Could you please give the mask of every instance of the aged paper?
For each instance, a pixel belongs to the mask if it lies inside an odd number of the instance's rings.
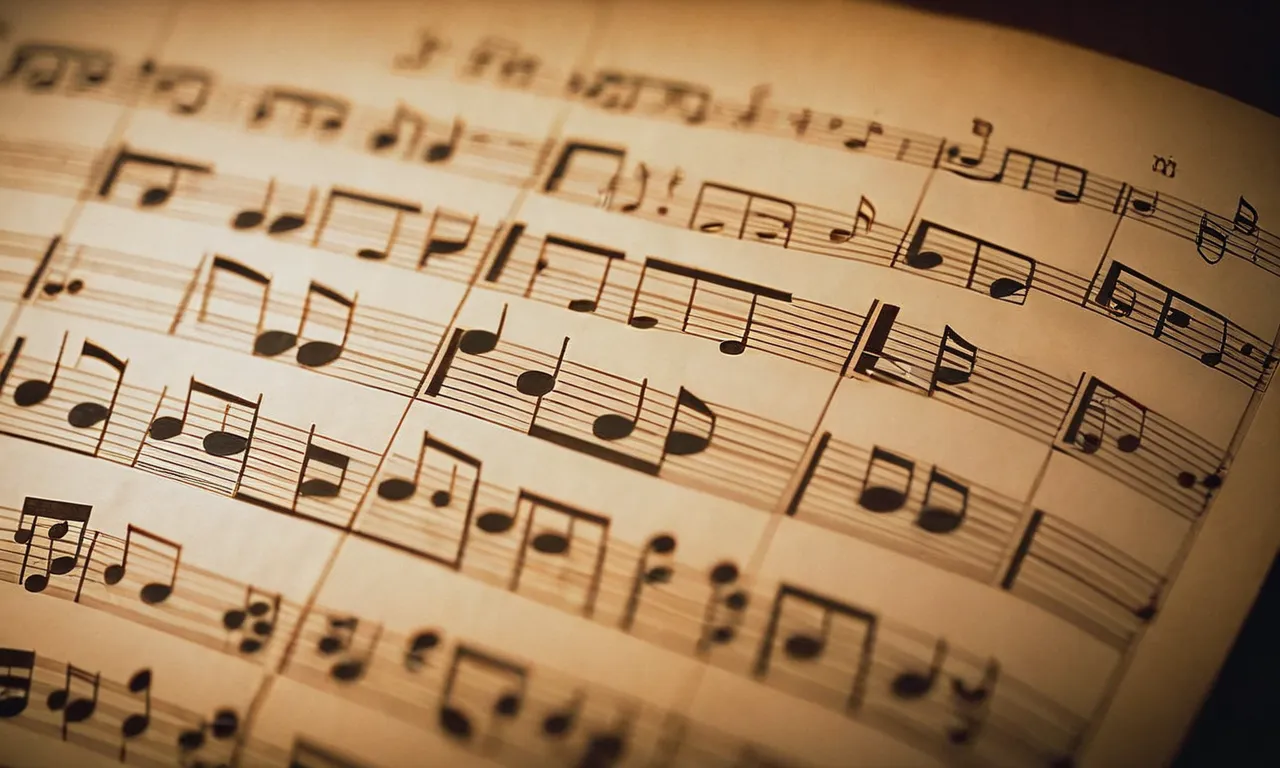
[[[1231,100],[1131,65],[1028,35],[867,2],[344,2],[56,1],[0,10],[0,426],[3,575],[0,604],[0,761],[11,765],[569,766],[1160,765],[1172,759],[1280,543],[1280,403],[1269,393],[1280,326],[1277,120]]]

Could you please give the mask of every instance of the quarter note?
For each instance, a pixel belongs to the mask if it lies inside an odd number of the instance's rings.
[[[144,187],[135,204],[143,208],[158,207],[167,204],[175,192],[182,173],[211,174],[214,167],[151,155],[136,153],[122,147],[117,153],[97,192],[100,198],[109,198],[127,169],[137,166],[162,169],[168,173],[166,181],[160,184],[152,183]]]
[[[439,395],[457,353],[461,352],[466,355],[475,356],[487,354],[495,349],[501,337],[508,306],[504,304],[496,330],[470,329],[455,328],[443,356],[424,393],[428,397],[435,397]]]
[[[254,343],[254,355],[275,357],[297,346],[295,358],[300,365],[311,368],[323,367],[335,361],[342,355],[351,330],[358,294],[349,298],[322,284],[311,281],[308,288],[296,332],[277,330],[267,330],[259,332]],[[345,317],[342,322],[342,337],[338,342],[313,340],[297,345],[304,333],[312,310],[314,297],[325,299],[345,311]]]
[[[105,584],[113,586],[121,582],[128,573],[130,557],[133,555],[135,566],[142,557],[152,554],[143,548],[147,545],[136,545],[135,541],[149,542],[152,547],[159,547],[169,551],[159,556],[161,573],[168,571],[167,577],[161,580],[153,579],[144,584],[139,591],[139,598],[148,605],[156,605],[164,602],[172,595],[175,588],[181,559],[182,545],[171,540],[161,537],[133,524],[128,524],[125,543],[120,563],[107,565],[102,573]],[[147,568],[151,564],[144,562],[142,568]]]
[[[456,117],[452,124],[448,138],[443,141],[431,142],[424,153],[423,158],[427,163],[434,164],[445,163],[453,158],[464,130],[464,123]]]
[[[404,668],[411,672],[417,672],[428,664],[427,655],[433,650],[438,647],[441,641],[441,633],[433,629],[416,631],[407,641],[403,659]]]
[[[382,152],[400,145],[404,147],[403,156],[409,156],[418,146],[426,126],[426,120],[421,114],[402,104],[398,103],[389,125],[375,130],[370,136],[368,142],[369,149],[375,153]],[[408,140],[401,143],[408,133]]]
[[[449,213],[438,208],[432,214],[423,250],[418,263],[418,269],[425,268],[433,256],[446,256],[464,251],[469,246],[478,222],[478,214],[469,218]],[[461,224],[466,225],[466,232],[460,239],[444,237],[437,233],[442,224],[456,225]]]
[[[148,667],[133,673],[126,686],[130,693],[142,695],[144,700],[144,708],[142,712],[136,712],[129,715],[121,722],[121,740],[118,760],[123,763],[127,758],[127,744],[129,740],[135,739],[147,732],[151,723],[151,703],[152,671]]]
[[[232,218],[231,227],[237,230],[246,230],[258,228],[266,221],[275,198],[276,184],[274,177],[267,182],[262,202],[259,207],[241,210]],[[271,235],[281,234],[300,229],[306,225],[310,218],[316,199],[316,191],[314,187],[309,189],[305,206],[301,211],[286,211],[278,214],[267,226],[267,232]]]
[[[518,375],[515,383],[516,389],[521,394],[537,398],[537,403],[531,422],[536,421],[537,411],[543,397],[553,391],[561,369],[569,340],[566,335],[563,340],[561,349],[551,372],[534,369],[525,370]]]
[[[971,168],[981,165],[986,155],[993,127],[991,123],[976,116],[973,120],[972,134],[982,140],[977,155],[966,154],[959,144],[951,145],[946,152],[948,162],[961,165],[962,167]]]
[[[476,736],[480,726],[477,711],[487,709],[491,727],[499,727],[504,722],[514,720],[520,713],[523,706],[527,687],[527,672],[524,666],[507,660],[482,650],[464,645],[457,645],[451,660],[442,690],[438,722],[447,735],[462,741],[469,741]]]
[[[932,691],[936,683],[948,650],[945,640],[939,638],[936,642],[932,660],[928,669],[924,672],[913,670],[905,670],[894,677],[891,683],[891,692],[897,699],[912,700],[923,698]]]
[[[90,505],[32,497],[26,497],[20,512],[16,530],[13,536],[15,542],[25,545],[18,578],[28,592],[42,592],[49,584],[51,576],[68,574],[81,565],[81,556],[89,518],[92,510]],[[27,575],[28,564],[36,538],[36,533],[41,520],[48,521],[45,533],[47,540],[47,552],[43,573],[38,572]],[[74,537],[74,551],[69,554],[56,548],[70,535]],[[23,529],[23,521],[30,518],[30,529]]]
[[[36,660],[36,652],[5,647],[0,649],[0,719],[14,718],[23,713],[28,705]]]
[[[642,381],[639,392],[634,413],[628,416],[615,413],[607,413],[597,416],[592,422],[592,432],[594,436],[602,440],[609,441],[619,440],[628,437],[632,434],[639,422],[643,407],[647,388],[648,378]]]
[[[64,741],[68,738],[70,724],[86,721],[93,716],[97,710],[101,678],[100,673],[90,673],[71,664],[66,664],[64,688],[52,691],[48,696],[46,702],[48,709],[62,714],[61,736]],[[88,686],[89,690],[88,694],[77,693],[76,688]]]

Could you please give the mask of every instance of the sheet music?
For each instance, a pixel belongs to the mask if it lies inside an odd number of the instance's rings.
[[[1141,765],[1170,760],[1230,646],[1280,541],[1280,401],[1270,389],[1280,337],[1280,153],[1276,118],[1163,75],[1028,35],[873,3],[414,2],[340,3],[50,0],[0,11],[0,529],[0,763],[25,765],[499,766]]]

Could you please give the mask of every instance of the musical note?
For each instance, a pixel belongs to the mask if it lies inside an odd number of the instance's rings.
[[[643,407],[649,379],[645,378],[641,383],[634,414],[627,416],[615,413],[607,413],[597,416],[592,422],[592,432],[594,436],[602,440],[609,441],[619,440],[630,436],[639,422]]]
[[[474,690],[489,700],[490,719],[495,727],[518,716],[523,705],[527,686],[527,672],[525,667],[476,648],[461,644],[455,647],[442,690],[438,722],[447,735],[463,741],[469,741],[477,731],[476,715],[471,712],[476,706],[465,707],[454,699],[476,699],[477,695],[467,695]],[[464,675],[472,680],[460,684]],[[467,685],[467,692],[459,692],[463,685]]]
[[[207,721],[203,720],[196,728],[180,731],[177,742],[180,753],[184,755],[198,751],[206,745],[209,736],[218,741],[223,741],[234,738],[238,735],[240,728],[239,715],[231,708],[220,708],[214,711],[212,719]],[[186,759],[182,758],[182,765],[188,765]]]
[[[989,712],[1000,670],[999,662],[993,658],[988,663],[979,682],[972,687],[958,676],[952,676],[951,699],[963,724],[948,729],[948,739],[954,744],[969,744],[979,735]]]
[[[340,131],[345,124],[350,107],[346,100],[325,94],[294,89],[266,88],[252,111],[250,122],[251,127],[258,127],[274,121],[277,103],[285,103],[295,105],[298,112],[298,128],[311,128],[313,118],[318,112],[322,117],[317,125],[322,135],[333,135]]]
[[[883,126],[877,122],[868,122],[865,134],[861,137],[853,137],[846,139],[843,143],[845,148],[856,151],[865,149],[868,145],[872,135],[882,135],[884,131]]]
[[[590,298],[574,298],[569,300],[565,306],[572,311],[586,313],[594,312],[598,307],[614,261],[624,259],[625,252],[558,235],[549,234],[543,239],[536,262],[523,293],[523,298],[531,298],[538,278],[554,264],[550,256],[555,255],[557,261],[562,259],[571,263],[562,270],[576,276],[582,272],[581,264],[603,258],[603,265],[594,295]],[[588,258],[582,258],[579,254],[586,254]]]
[[[649,92],[657,91],[661,98],[654,111],[660,113],[674,111],[680,115],[686,124],[695,125],[705,121],[710,108],[711,94],[707,87],[687,82],[651,77],[646,75],[606,69],[597,71],[592,82],[584,85],[579,78],[570,83],[570,91],[580,91],[582,100],[593,103],[606,110],[628,112],[634,111],[643,96]]]
[[[1036,263],[1033,259],[979,238],[923,219],[919,224],[902,260],[893,262],[895,267],[909,267],[935,280],[983,293],[995,299],[1017,304],[1024,304],[1035,277]]]
[[[365,247],[357,250],[356,255],[362,259],[379,261],[387,258],[396,242],[405,214],[415,215],[421,213],[421,208],[418,204],[338,189],[331,189],[328,195],[312,240],[312,247],[317,247],[322,240],[336,204],[343,200],[370,207],[380,212],[391,211],[393,216],[386,240],[377,248]]]
[[[561,349],[558,355],[553,369],[550,373],[536,369],[529,369],[522,372],[518,375],[515,383],[517,391],[521,394],[538,398],[531,420],[531,424],[536,422],[537,416],[543,397],[553,391],[561,369],[569,340],[567,336],[563,340]]]
[[[535,56],[526,53],[514,42],[493,36],[486,36],[471,50],[462,73],[463,77],[482,78],[495,61],[502,60],[498,71],[500,84],[505,87],[525,89],[531,85],[540,65],[540,60]]]
[[[403,660],[404,667],[411,672],[417,672],[428,664],[426,656],[441,643],[441,635],[437,630],[429,629],[415,632],[407,642]]]
[[[1148,218],[1153,215],[1159,206],[1159,192],[1144,191],[1125,183],[1121,187],[1112,210],[1124,216],[1131,212],[1143,218]]]
[[[330,668],[331,677],[340,682],[353,682],[363,675],[381,637],[383,626],[376,623],[369,637],[361,644],[356,643],[361,627],[360,619],[352,616],[329,616],[326,623],[326,632],[317,642],[317,650],[322,655],[336,658]]]
[[[603,178],[614,179],[619,177],[626,158],[626,149],[598,144],[574,141],[564,143],[556,162],[543,185],[543,193],[550,194],[559,192],[568,176],[570,169],[576,161],[581,162],[584,157],[589,161],[598,158],[603,158],[605,166],[609,169]],[[594,174],[584,174],[590,179]]]
[[[687,228],[711,234],[723,234],[740,240],[747,236],[749,230],[752,237],[764,241],[781,241],[784,248],[789,246],[797,213],[795,203],[785,199],[713,182],[703,182],[699,190]]]
[[[869,234],[876,218],[876,209],[868,198],[861,195],[859,205],[853,223],[849,229],[833,228],[830,232],[829,237],[832,242],[839,243],[849,242],[856,236],[860,224],[863,225],[864,231]]]
[[[711,591],[705,608],[700,635],[695,652],[702,657],[711,651],[712,645],[726,645],[735,639],[749,602],[749,593],[743,589],[736,588],[740,573],[738,566],[729,560],[713,565],[708,574]],[[722,617],[723,612],[728,612],[728,620]]]
[[[445,256],[463,251],[469,246],[479,219],[478,215],[467,217],[446,212],[438,208],[433,212],[427,232],[425,244],[418,265],[418,269],[425,268],[433,255]],[[437,235],[437,227],[443,223],[453,224],[464,223],[467,227],[465,235],[460,239],[452,239]]]
[[[427,397],[435,397],[439,395],[457,352],[475,356],[487,354],[495,349],[501,336],[508,307],[504,304],[496,331],[489,331],[482,329],[467,329],[455,328],[441,361],[424,392]]]
[[[346,454],[314,444],[314,425],[305,449],[300,471],[297,492],[299,497],[335,498],[340,494],[345,480],[351,458]],[[308,475],[308,469],[314,464],[312,463],[337,470],[339,474],[336,480],[323,477]]]
[[[86,721],[93,716],[97,710],[100,687],[100,673],[91,673],[68,663],[66,666],[64,688],[49,693],[46,703],[50,711],[61,712],[62,716],[61,734],[63,741],[67,740],[70,724]],[[78,695],[73,689],[76,684],[87,685],[91,688],[89,695]]]
[[[426,119],[422,114],[398,102],[389,125],[375,130],[370,136],[368,143],[369,149],[376,154],[401,144],[406,127],[410,129],[408,141],[403,143],[404,149],[403,156],[408,157],[417,149],[426,126]]]
[[[393,60],[393,68],[400,70],[420,71],[427,68],[435,54],[445,47],[444,41],[432,32],[424,30],[419,33],[417,47],[409,54],[397,54]]]
[[[147,667],[134,673],[130,678],[126,686],[129,692],[135,694],[141,694],[144,698],[144,708],[142,712],[136,712],[129,715],[121,722],[121,740],[118,760],[123,763],[127,758],[127,744],[129,740],[135,739],[144,734],[149,729],[151,722],[151,705],[152,671]]]
[[[932,534],[944,534],[954,532],[964,523],[966,517],[970,487],[933,467],[931,470],[923,501],[915,522],[918,527]],[[947,497],[945,501],[938,499],[943,496]]]
[[[1242,236],[1256,238],[1258,231],[1258,211],[1244,197],[1240,196],[1236,212],[1233,219],[1233,229]]]
[[[202,165],[150,155],[139,154],[122,147],[116,155],[97,192],[98,196],[105,199],[110,197],[118,182],[125,174],[125,170],[134,166],[140,166],[164,169],[168,172],[167,180],[161,184],[151,184],[144,187],[136,201],[137,206],[143,208],[153,208],[162,206],[168,203],[175,192],[179,181],[183,172],[209,174],[214,170],[212,166]]]
[[[896,373],[885,371],[877,368],[878,362],[883,359],[887,362],[895,362],[896,358],[884,350],[896,320],[900,307],[889,304],[880,305],[876,300],[867,315],[867,320],[863,325],[863,331],[850,356],[851,360],[856,360],[853,369],[854,373],[865,375],[879,374],[892,378],[899,378]]]
[[[261,400],[251,401],[205,384],[191,377],[184,403],[181,417],[165,416],[156,417],[149,426],[148,435],[153,441],[169,441],[185,433],[191,413],[192,398],[198,394],[205,395],[228,404],[251,409],[252,419],[256,419]],[[217,428],[209,429],[201,439],[202,448],[207,454],[217,457],[233,456],[246,451],[252,438],[252,427],[246,436],[225,429],[227,425],[225,417]]]
[[[679,322],[679,332],[690,333],[691,320],[695,322],[695,309],[703,309],[708,319],[700,321],[717,324],[706,329],[712,337],[720,336],[719,350],[725,355],[738,355],[744,352],[748,344],[760,298],[787,303],[793,301],[790,293],[711,272],[693,268],[648,256],[643,264],[633,297],[627,320],[628,325],[636,328],[647,329],[659,326],[661,311],[673,303],[684,306]],[[741,333],[725,340],[718,317],[728,314],[736,317],[739,313],[724,307],[728,300],[737,303],[743,299],[715,291],[703,291],[703,297],[710,300],[699,306],[699,288],[703,284],[750,296]],[[688,296],[678,297],[672,289],[683,290],[683,281],[688,281]],[[658,282],[650,279],[652,271],[660,276]],[[679,282],[670,281],[667,276],[681,278]],[[642,311],[652,305],[652,313]]]
[[[862,508],[875,513],[887,513],[899,510],[906,504],[915,469],[915,462],[907,458],[877,446],[873,448],[864,476],[858,503]]]
[[[266,228],[269,235],[281,234],[300,229],[306,225],[310,218],[316,199],[316,189],[311,187],[304,207],[301,211],[285,212],[278,214]],[[232,228],[238,230],[256,229],[265,222],[275,196],[275,179],[270,179],[267,184],[262,202],[258,208],[249,208],[237,212],[231,222]]]
[[[759,119],[769,98],[771,90],[769,84],[759,84],[751,88],[747,108],[734,119],[734,126],[741,129],[750,129]]]
[[[241,654],[253,654],[262,650],[269,641],[275,630],[279,615],[281,596],[277,593],[265,592],[252,585],[246,585],[243,604],[239,607],[228,609],[223,613],[222,623],[228,634],[235,633],[239,634],[239,642],[235,645]]]
[[[982,140],[978,153],[974,155],[964,154],[964,150],[958,144],[948,147],[946,154],[948,161],[966,168],[972,168],[981,165],[986,155],[993,127],[991,123],[976,116],[973,120],[972,133]]]
[[[784,685],[794,684],[792,675],[810,679],[817,673],[827,677],[848,674],[852,677],[848,693],[841,703],[845,710],[858,711],[865,699],[868,679],[872,666],[878,619],[876,614],[783,582],[778,588],[755,663],[754,676]],[[775,650],[780,640],[785,664],[775,658]],[[824,662],[827,666],[820,673],[806,667]]]
[[[213,86],[213,75],[205,69],[180,65],[158,65],[149,58],[139,67],[143,80],[150,80],[153,93],[162,95],[171,101],[171,109],[175,114],[192,115],[201,111],[207,103],[210,92]]]
[[[107,83],[113,63],[113,54],[103,50],[44,43],[26,43],[15,48],[0,84],[18,80],[25,74],[24,86],[34,92],[49,92],[63,82],[69,72],[74,71],[76,76],[68,82],[73,90],[91,89]]]
[[[28,706],[36,659],[35,651],[30,651],[4,647],[0,649],[0,705],[0,719],[17,718]]]
[[[894,677],[891,683],[891,692],[897,699],[913,700],[922,698],[932,691],[937,680],[947,654],[948,647],[944,639],[939,638],[936,642],[932,659],[928,670],[923,673],[915,670],[908,670],[901,672]]]
[[[113,586],[121,582],[127,574],[130,556],[135,554],[135,562],[141,557],[134,552],[135,533],[139,540],[144,540],[172,551],[160,559],[170,561],[168,578],[164,581],[150,580],[139,589],[139,597],[145,604],[154,605],[164,602],[171,596],[175,588],[181,559],[182,545],[171,540],[161,537],[133,524],[128,524],[125,543],[120,563],[108,565],[103,572],[103,579],[106,584]]]
[[[641,604],[642,594],[645,586],[655,586],[670,583],[674,573],[672,566],[677,545],[677,541],[674,535],[667,533],[653,535],[647,542],[638,559],[632,585],[620,624],[620,628],[627,633],[631,631]],[[653,556],[662,556],[666,562],[658,565],[652,565]]]
[[[639,189],[635,200],[622,205],[619,210],[624,213],[632,213],[639,209],[645,198],[650,174],[646,165],[642,162],[637,165],[636,174],[639,180]]]
[[[563,602],[576,608],[588,619],[595,611],[595,600],[600,590],[600,579],[604,572],[604,555],[609,541],[609,518],[521,489],[516,501],[516,513],[526,506],[530,508],[525,514],[525,530],[507,588],[517,594],[524,585],[526,591],[540,591],[546,595],[544,601]],[[554,572],[554,576],[543,577],[543,572]]]
[[[938,353],[930,381],[929,392],[930,396],[944,388],[956,387],[968,383],[976,367],[978,347],[968,342],[947,324],[940,340]]]
[[[425,430],[412,478],[390,477],[380,482],[376,492],[380,498],[395,502],[407,500],[417,494],[428,452],[441,455],[453,460],[449,473],[449,483],[447,488],[439,488],[433,491],[428,498],[433,507],[440,508],[451,506],[457,497],[458,466],[463,465],[472,467],[475,473],[471,486],[465,497],[468,510],[473,503],[479,482],[482,461],[445,442],[433,437]]]
[[[348,298],[328,287],[312,281],[308,287],[296,332],[277,330],[260,331],[255,338],[253,350],[255,355],[275,357],[297,346],[295,358],[300,365],[311,368],[324,367],[341,357],[348,339],[355,312],[358,295]],[[319,296],[346,310],[342,335],[338,342],[314,340],[298,345],[305,331],[312,307],[313,296]]]
[[[49,584],[51,575],[67,575],[78,567],[86,533],[86,528],[92,509],[90,505],[32,497],[25,497],[13,541],[25,545],[18,578],[28,592],[41,593]],[[55,521],[48,524],[45,533],[47,540],[47,554],[43,573],[33,573],[27,576],[27,568],[40,520]],[[69,554],[60,551],[55,557],[55,547],[73,533],[75,537],[74,553]],[[22,522],[30,517],[30,528],[24,530]]]
[[[1133,453],[1142,446],[1148,414],[1148,409],[1125,395],[1107,386],[1095,378],[1091,378],[1085,388],[1079,404],[1064,435],[1063,442],[1073,446],[1086,454],[1095,454],[1103,446],[1109,421],[1113,432],[1120,432],[1115,441],[1116,448],[1125,453]]]
[[[713,410],[694,394],[683,387],[680,387],[676,404],[664,443],[663,458],[669,455],[686,456],[701,453],[709,447],[714,437],[717,417]],[[695,420],[695,428],[683,427],[682,418],[688,413],[696,414],[707,424],[704,428]]]
[[[68,449],[96,457],[106,435],[107,423],[113,411],[123,383],[123,378],[127,363],[117,358],[104,348],[85,338],[82,343],[79,356],[74,364],[78,368],[84,358],[99,360],[113,369],[116,375],[111,394],[106,404],[94,399],[85,399],[70,407],[66,413],[66,422],[78,431],[102,424],[97,437],[92,439],[92,447],[81,448],[68,446]],[[53,369],[47,379],[35,378],[17,383],[12,393],[14,403],[21,408],[31,408],[47,401],[57,386],[68,336],[64,333]],[[13,360],[20,352],[24,339],[18,338],[9,359]]]
[[[430,143],[424,152],[423,159],[429,164],[439,164],[447,162],[453,158],[464,130],[464,123],[459,119],[455,118],[453,122],[447,139]]]
[[[1201,217],[1195,240],[1198,253],[1209,264],[1217,264],[1226,252],[1228,245],[1228,237],[1226,231],[1219,227],[1217,223],[1210,219],[1211,213],[1205,212]]]

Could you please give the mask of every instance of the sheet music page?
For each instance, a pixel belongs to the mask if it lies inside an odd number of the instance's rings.
[[[1245,105],[1144,69],[1033,36],[883,5],[848,2],[255,2],[45,0],[0,9],[0,550],[0,762],[16,766],[724,766],[1156,766],[1172,759],[1280,543],[1280,400],[1271,392],[1280,314],[1280,122]]]

